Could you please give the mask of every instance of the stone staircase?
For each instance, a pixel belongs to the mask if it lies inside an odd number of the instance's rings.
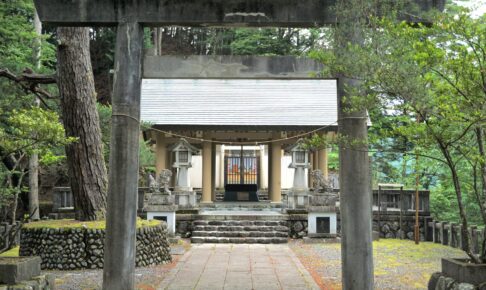
[[[263,202],[247,203],[238,202],[228,203],[215,203],[208,205],[201,209],[193,222],[192,237],[190,242],[197,243],[260,243],[264,244],[287,243],[289,236],[289,229],[287,224],[288,216],[282,212],[282,208],[278,205]]]
[[[286,216],[275,212],[267,214],[261,211],[252,213],[250,212],[241,213],[235,212],[231,214],[227,211],[221,214],[210,210],[208,213],[200,215],[198,219],[193,222],[193,230],[191,240],[192,243],[261,243],[265,244],[274,243],[287,243],[289,237]]]

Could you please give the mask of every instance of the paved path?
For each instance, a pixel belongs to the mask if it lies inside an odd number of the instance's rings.
[[[213,290],[222,289],[240,290],[256,289],[268,290],[279,289],[291,290],[320,289],[287,244],[278,245],[268,244],[193,244],[191,249],[180,259],[177,265],[160,285],[159,289],[172,289],[176,290],[197,289]]]

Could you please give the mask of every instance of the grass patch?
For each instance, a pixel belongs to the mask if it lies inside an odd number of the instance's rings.
[[[24,224],[24,228],[32,229],[39,228],[44,228],[57,229],[61,228],[66,229],[77,228],[100,229],[105,229],[106,225],[105,220],[97,221],[79,221],[71,219],[62,219],[60,220],[46,220],[28,223]],[[137,223],[136,221],[137,228],[145,227],[150,226],[158,226],[161,222],[157,220],[150,220],[150,221],[137,218]]]
[[[13,248],[8,251],[4,252],[0,254],[0,257],[19,257],[19,246]]]

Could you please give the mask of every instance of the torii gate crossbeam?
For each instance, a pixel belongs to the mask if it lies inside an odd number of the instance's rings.
[[[138,176],[138,149],[143,40],[143,26],[185,25],[196,26],[312,27],[335,24],[337,20],[332,8],[338,0],[34,0],[40,19],[45,23],[58,26],[117,26],[117,36],[115,52],[115,72],[112,102],[113,107],[107,221],[103,283],[103,290],[134,289],[136,210]],[[343,289],[373,289],[373,271],[371,229],[371,194],[369,160],[367,151],[344,150],[340,149],[341,194],[342,250]],[[366,112],[347,114],[340,105],[339,131],[350,138],[367,139]],[[420,10],[443,9],[445,0],[413,0]],[[352,79],[339,79],[338,96],[340,104],[346,92],[343,87],[354,84]]]

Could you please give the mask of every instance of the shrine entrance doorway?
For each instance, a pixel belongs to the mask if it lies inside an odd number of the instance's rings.
[[[225,150],[224,161],[224,182],[225,186],[228,184],[254,184],[260,187],[260,168],[259,164],[260,160],[260,151],[246,146],[241,146],[239,150],[231,149]]]
[[[253,146],[239,146],[239,148],[231,146],[224,153],[224,184],[225,192],[224,201],[258,201],[259,199],[257,193],[258,189],[260,186],[260,150],[256,150]]]

